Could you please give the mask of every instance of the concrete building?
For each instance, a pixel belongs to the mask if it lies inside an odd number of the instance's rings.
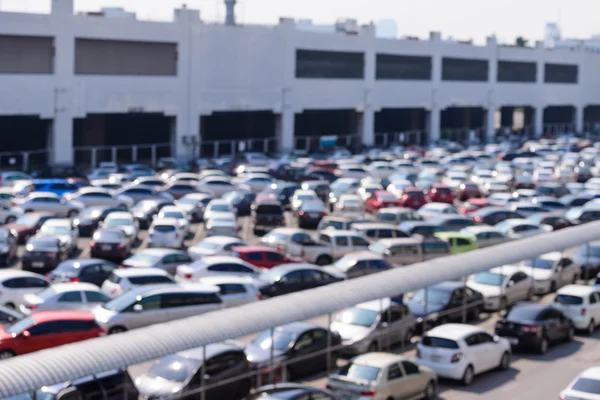
[[[432,33],[428,40],[377,38],[374,25],[359,26],[349,21],[337,23],[333,33],[297,27],[294,20],[282,19],[277,26],[240,26],[230,14],[227,24],[204,24],[199,11],[185,8],[174,10],[174,22],[148,22],[114,11],[100,15],[75,15],[72,0],[52,0],[52,12],[48,15],[0,13],[0,158],[8,152],[38,152],[52,162],[87,163],[105,159],[148,158],[148,147],[138,148],[143,154],[126,150],[132,145],[159,146],[160,155],[172,154],[177,156],[229,154],[241,149],[279,151],[311,147],[321,135],[337,135],[344,144],[384,144],[394,140],[428,142],[461,137],[463,132],[476,131],[484,141],[495,134],[497,110],[501,110],[501,126],[512,126],[515,108],[523,111],[525,124],[540,135],[548,124],[560,124],[566,129],[584,130],[584,123],[600,122],[600,56],[581,50],[547,50],[541,41],[535,48],[504,47],[491,36],[484,47],[442,40],[440,33]],[[235,2],[228,0],[230,10]]]
[[[545,46],[549,49],[562,49],[575,50],[581,48],[588,52],[600,53],[600,35],[592,35],[592,37],[588,39],[563,38],[559,25],[555,23],[547,23],[545,29]]]

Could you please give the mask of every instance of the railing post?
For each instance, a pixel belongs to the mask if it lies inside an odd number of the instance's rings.
[[[271,342],[269,360],[269,384],[273,384],[275,375],[274,374],[274,327],[270,327],[270,336]]]
[[[22,165],[23,171],[28,171],[29,163],[29,152],[24,152],[23,154]]]
[[[213,158],[217,158],[218,152],[218,147],[219,145],[217,141],[214,141],[213,144]]]
[[[466,294],[467,286],[467,279],[468,278],[464,277],[462,278],[463,284],[463,288],[462,309],[462,324],[466,324],[468,319],[467,306],[467,298]]]
[[[201,389],[200,398],[201,400],[205,400],[206,394],[205,386],[206,364],[206,346],[202,347],[203,356],[201,368]]]
[[[384,133],[383,136],[383,148],[387,148],[388,146],[389,137],[389,133]]]
[[[132,148],[132,162],[137,163],[138,157],[138,147],[139,146],[135,145]]]
[[[156,165],[157,160],[156,159],[156,145],[153,144],[151,147],[151,159],[152,167],[154,168]]]
[[[267,138],[266,137],[263,141],[263,151],[265,154],[269,153],[269,139]]]
[[[111,159],[113,163],[116,163],[117,161],[117,149],[114,145],[111,149]]]
[[[332,320],[332,314],[328,312],[328,321],[327,344],[326,365],[326,371],[328,375],[331,372],[332,368],[331,348],[332,344],[331,328]]]
[[[92,148],[91,151],[91,168],[95,168],[97,164],[97,150],[96,148]]]

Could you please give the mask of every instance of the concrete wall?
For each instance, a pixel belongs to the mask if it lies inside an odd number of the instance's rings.
[[[363,142],[372,144],[374,112],[383,108],[425,108],[432,111],[430,127],[433,139],[439,132],[439,111],[451,106],[493,108],[505,105],[530,105],[538,109],[553,105],[573,105],[580,109],[589,104],[600,104],[600,55],[587,53],[582,50],[547,50],[540,46],[530,49],[499,46],[492,37],[484,47],[445,41],[435,32],[428,41],[378,39],[372,26],[362,27],[358,34],[324,33],[298,30],[293,21],[284,20],[277,26],[231,26],[203,24],[198,11],[187,9],[175,10],[175,22],[169,23],[74,15],[73,0],[52,0],[52,13],[48,15],[0,13],[0,36],[52,38],[53,42],[53,74],[0,73],[0,115],[36,115],[54,119],[53,155],[56,161],[72,161],[72,119],[94,113],[160,112],[176,118],[175,139],[177,154],[185,154],[182,138],[187,135],[201,135],[199,117],[220,111],[271,110],[280,115],[280,141],[282,149],[289,149],[294,143],[293,116],[303,110],[318,109],[354,109],[361,113]],[[153,57],[166,57],[175,49],[175,59],[128,75],[84,75],[75,73],[76,61],[82,58],[77,53],[76,39],[124,42],[139,44],[145,61],[152,62]],[[364,79],[296,79],[295,74],[296,49],[360,52],[365,56]],[[432,57],[432,77],[431,81],[375,80],[377,53]],[[489,60],[489,82],[450,82],[441,80],[441,60],[445,57]],[[537,66],[537,81],[533,83],[496,83],[496,60],[535,62]],[[578,64],[580,81],[576,84],[544,84],[544,63]],[[165,44],[153,56],[151,49],[155,43]]]

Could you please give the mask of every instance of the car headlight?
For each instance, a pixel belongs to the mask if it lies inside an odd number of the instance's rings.
[[[75,219],[73,222],[74,225],[78,225],[80,224],[80,220],[79,219]]]

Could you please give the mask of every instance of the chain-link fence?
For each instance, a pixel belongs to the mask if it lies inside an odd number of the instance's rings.
[[[73,147],[75,165],[85,168],[95,168],[102,162],[125,163],[142,163],[155,167],[158,159],[172,156],[172,145],[169,143],[158,143],[156,144],[117,146],[95,146]]]

